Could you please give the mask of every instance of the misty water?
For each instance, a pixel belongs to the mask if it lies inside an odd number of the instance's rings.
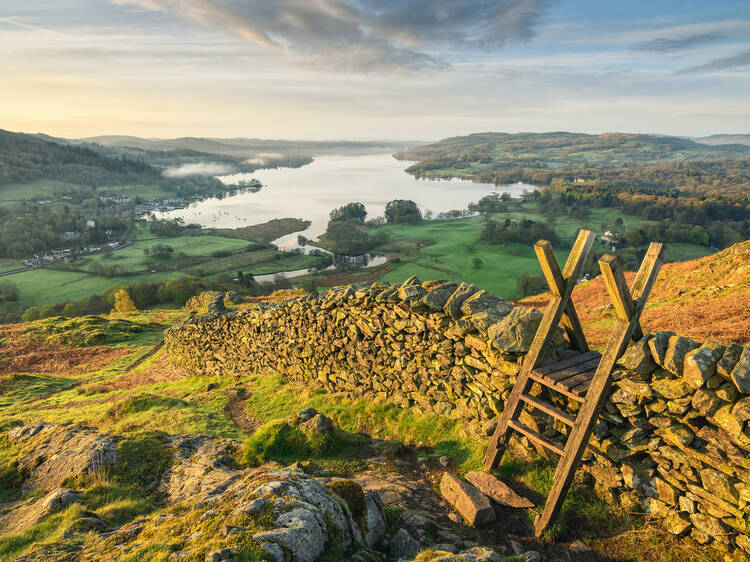
[[[310,164],[299,168],[282,168],[258,170],[250,174],[238,174],[218,177],[226,184],[236,184],[241,181],[256,178],[264,185],[257,193],[243,192],[222,199],[214,198],[195,203],[186,208],[159,214],[163,218],[182,218],[188,223],[196,223],[209,228],[236,228],[288,217],[310,220],[311,224],[306,230],[281,237],[273,242],[281,249],[290,250],[298,247],[297,239],[299,234],[313,240],[325,231],[331,210],[351,202],[360,202],[365,205],[369,219],[383,215],[386,203],[394,199],[409,199],[415,201],[423,212],[429,209],[435,217],[440,212],[456,209],[465,209],[470,202],[475,202],[492,192],[509,192],[517,198],[525,190],[534,190],[534,186],[520,183],[500,186],[457,179],[445,180],[431,180],[417,179],[403,170],[412,163],[396,160],[389,154],[374,155],[320,156]],[[357,258],[355,265],[370,266],[384,264],[385,258],[381,256]],[[306,274],[306,269],[298,272],[287,272],[287,277]]]

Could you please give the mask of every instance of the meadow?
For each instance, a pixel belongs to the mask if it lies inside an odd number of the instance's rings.
[[[380,227],[390,234],[391,242],[383,249],[391,261],[392,268],[379,278],[385,282],[400,282],[415,274],[422,280],[443,279],[471,283],[505,298],[517,297],[517,280],[524,274],[540,275],[539,266],[532,247],[519,244],[496,245],[480,241],[479,237],[485,218],[480,216],[459,219],[423,221],[417,224],[391,225]],[[599,235],[613,226],[618,217],[624,220],[620,230],[637,227],[649,222],[642,219],[625,215],[611,208],[594,208],[586,219],[575,218],[565,215],[555,218],[554,228],[562,242],[554,249],[561,265],[567,258],[568,250],[580,228],[590,228]],[[666,255],[667,261],[682,261],[694,259],[713,253],[712,249],[692,244],[677,243],[669,244]],[[525,220],[546,220],[537,213],[534,204],[525,203],[511,212],[497,214],[493,218],[501,222],[508,218],[515,221]],[[597,240],[593,251],[607,251],[606,247]],[[476,258],[481,259],[481,264],[475,265]]]

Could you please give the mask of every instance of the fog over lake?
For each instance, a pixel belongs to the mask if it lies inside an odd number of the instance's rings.
[[[366,207],[369,219],[383,215],[386,203],[394,199],[410,199],[415,201],[423,212],[428,209],[435,215],[442,211],[465,209],[467,205],[494,191],[509,192],[514,196],[520,196],[523,190],[534,190],[534,186],[520,183],[500,186],[457,179],[449,180],[421,180],[403,171],[411,163],[394,159],[389,153],[380,155],[317,156],[312,163],[299,168],[283,168],[258,170],[251,174],[238,174],[219,177],[224,183],[233,184],[254,178],[262,182],[263,188],[257,193],[244,192],[222,199],[213,198],[193,204],[187,208],[160,214],[164,218],[182,217],[187,223],[197,223],[207,227],[234,228],[265,222],[272,219],[289,217],[310,220],[313,224],[302,234],[313,239],[324,232],[332,209],[350,202],[362,202]],[[297,233],[274,242],[286,248],[296,245]]]

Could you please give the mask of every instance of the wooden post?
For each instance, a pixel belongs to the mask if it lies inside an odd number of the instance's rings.
[[[517,418],[522,406],[520,397],[527,392],[531,383],[529,375],[536,366],[545,349],[547,342],[565,313],[568,320],[566,327],[575,332],[570,341],[575,345],[582,340],[581,346],[588,349],[574,308],[570,300],[572,292],[595,238],[594,232],[587,230],[580,230],[562,273],[560,270],[548,241],[540,240],[534,247],[551,292],[551,298],[529,350],[525,357],[516,382],[505,405],[504,410],[489,444],[484,460],[485,468],[489,470],[496,467],[504,451],[508,436],[509,420]]]

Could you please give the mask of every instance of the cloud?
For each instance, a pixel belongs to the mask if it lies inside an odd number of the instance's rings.
[[[684,50],[701,45],[714,42],[724,38],[723,34],[716,32],[710,33],[699,33],[688,35],[672,37],[660,37],[645,41],[636,45],[636,50],[647,52],[662,53],[666,53]]]
[[[177,167],[171,167],[164,170],[163,175],[172,178],[180,178],[193,175],[201,175],[212,176],[225,174],[231,171],[231,166],[219,163],[207,162],[203,163],[193,163],[187,164]]]
[[[706,73],[724,70],[743,70],[750,69],[750,49],[735,55],[715,59],[705,64],[690,67],[677,71],[676,74],[683,74]]]
[[[296,62],[322,69],[367,72],[376,71],[443,69],[449,65],[434,51],[479,48],[495,50],[508,43],[527,41],[534,36],[534,28],[540,16],[551,0],[399,0],[109,0],[115,5],[136,7],[144,10],[169,12],[204,26],[221,28],[262,47],[278,51]]]

